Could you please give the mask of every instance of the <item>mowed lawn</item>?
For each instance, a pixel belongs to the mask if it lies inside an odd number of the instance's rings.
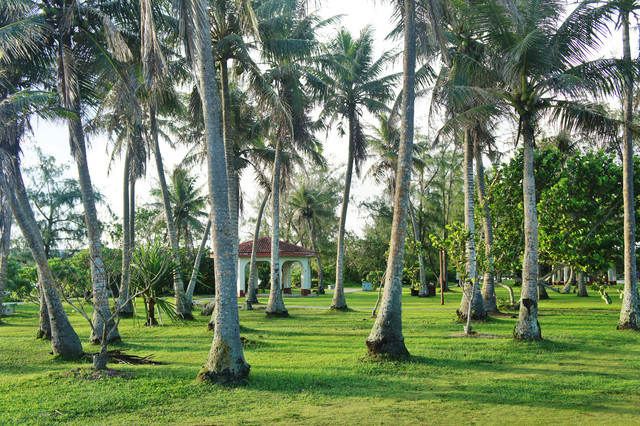
[[[195,322],[151,328],[124,319],[119,328],[124,342],[117,348],[142,357],[150,354],[167,365],[109,365],[132,374],[126,377],[91,379],[70,371],[91,363],[58,361],[50,355],[50,343],[34,339],[38,318],[36,306],[23,305],[0,326],[0,424],[76,423],[81,424],[389,424],[640,424],[640,333],[615,331],[620,302],[613,290],[614,305],[607,306],[594,292],[587,298],[549,293],[552,299],[541,301],[540,320],[544,340],[540,342],[514,342],[510,335],[516,320],[507,314],[475,325],[475,331],[496,336],[492,338],[464,338],[451,336],[463,331],[455,321],[461,293],[447,293],[444,307],[440,305],[440,297],[421,299],[409,296],[405,288],[403,322],[406,344],[412,356],[411,361],[375,363],[365,360],[365,342],[374,320],[370,316],[377,294],[359,292],[346,295],[350,312],[328,312],[332,293],[318,297],[285,299],[291,316],[285,319],[265,319],[264,310],[240,311],[246,358],[251,365],[250,379],[244,386],[228,387],[196,383],[195,378],[208,353],[213,333],[206,331],[207,318],[198,315]],[[74,313],[69,316],[83,340],[85,351],[94,353],[98,349],[88,344],[89,328],[84,319]],[[500,298],[507,295],[502,288],[498,290]]]

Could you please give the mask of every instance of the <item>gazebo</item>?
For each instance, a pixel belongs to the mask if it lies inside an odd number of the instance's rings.
[[[280,272],[283,294],[291,294],[291,268],[294,263],[298,262],[301,266],[301,295],[306,296],[311,294],[311,269],[310,260],[318,254],[306,248],[283,241],[279,241],[279,250]],[[245,268],[250,263],[253,245],[253,241],[248,241],[239,245],[238,260],[238,275],[237,288],[239,297],[245,297]],[[263,237],[258,239],[257,246],[256,262],[271,262],[271,237]]]

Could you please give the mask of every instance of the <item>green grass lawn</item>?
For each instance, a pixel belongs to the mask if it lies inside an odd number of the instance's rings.
[[[244,353],[252,368],[247,385],[233,388],[196,383],[195,378],[208,353],[212,336],[205,328],[208,318],[197,316],[197,322],[148,328],[124,319],[119,329],[124,342],[118,348],[140,356],[152,354],[167,365],[109,366],[134,373],[126,378],[81,379],[68,372],[79,367],[89,367],[89,362],[65,362],[51,358],[49,343],[34,339],[38,319],[36,306],[23,305],[0,326],[0,424],[78,423],[83,424],[274,424],[471,424],[638,424],[640,420],[640,333],[615,331],[620,303],[616,295],[613,305],[606,306],[596,294],[588,298],[550,293],[551,300],[541,301],[540,318],[543,342],[514,342],[510,337],[515,320],[507,315],[474,325],[479,333],[495,334],[498,338],[462,338],[450,336],[463,330],[454,320],[461,293],[446,293],[446,306],[440,306],[440,298],[411,298],[405,288],[403,323],[406,343],[412,357],[410,362],[371,363],[363,360],[366,339],[374,320],[369,318],[377,293],[347,293],[347,303],[354,309],[348,312],[298,308],[293,306],[329,307],[332,295],[304,298],[285,298],[291,318],[266,320],[264,310],[240,311],[242,334],[248,340]],[[98,349],[88,345],[89,327],[78,314],[69,314],[89,353]],[[507,292],[499,288],[499,297],[505,297]]]

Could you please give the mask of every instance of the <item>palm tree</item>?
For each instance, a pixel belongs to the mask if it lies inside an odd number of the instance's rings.
[[[366,156],[366,142],[361,117],[364,112],[379,113],[389,110],[385,103],[393,99],[393,88],[398,77],[397,74],[382,76],[386,66],[394,56],[387,51],[375,60],[373,54],[374,39],[372,27],[365,27],[356,40],[346,29],[341,29],[329,45],[328,52],[321,60],[324,71],[318,74],[318,82],[315,86],[323,102],[323,114],[329,117],[330,124],[340,119],[339,130],[348,134],[348,155],[342,206],[339,225],[337,247],[335,291],[332,302],[331,309],[345,310],[347,306],[344,295],[344,244],[346,220],[354,166],[357,175]],[[347,131],[345,132],[343,121],[346,121]]]
[[[514,338],[518,340],[537,340],[542,338],[538,319],[538,228],[533,161],[536,124],[544,115],[567,129],[580,129],[598,135],[613,135],[617,123],[583,98],[588,94],[595,96],[612,95],[616,93],[620,76],[626,74],[624,65],[618,61],[603,59],[588,61],[586,55],[600,44],[600,35],[606,31],[606,24],[601,20],[603,13],[593,8],[589,2],[582,3],[565,17],[562,3],[554,0],[546,0],[539,2],[517,1],[508,5],[495,1],[480,4],[472,2],[473,10],[479,14],[479,33],[484,35],[491,66],[502,85],[497,94],[501,103],[510,107],[518,120],[518,134],[522,135],[524,148],[524,169],[523,176],[525,248],[523,260],[523,277],[519,318],[514,330]]]
[[[144,0],[140,2],[141,12],[141,57],[143,68],[145,86],[148,92],[146,103],[148,115],[150,139],[160,185],[165,220],[174,263],[179,264],[179,257],[178,253],[179,243],[174,219],[171,209],[170,195],[166,180],[159,141],[158,110],[164,93],[168,92],[166,82],[168,78],[166,61],[159,44],[151,0]],[[185,319],[193,319],[191,309],[186,300],[183,281],[179,269],[174,267],[173,276],[173,282],[175,298],[175,307],[177,315]]]
[[[52,107],[56,101],[52,93],[39,91],[33,88],[45,81],[49,71],[50,59],[49,52],[43,49],[48,29],[43,18],[31,2],[23,1],[14,1],[0,8],[0,27],[9,29],[0,33],[0,63],[2,67],[0,75],[0,156],[0,192],[7,196],[12,213],[26,240],[35,261],[38,274],[41,301],[39,333],[50,334],[53,353],[66,357],[79,357],[83,352],[81,343],[66,314],[58,293],[45,253],[43,240],[28,199],[22,177],[19,156],[21,150],[20,145],[28,124],[29,115],[36,113],[47,119],[58,115]]]
[[[311,107],[311,98],[303,83],[304,80],[309,81],[310,76],[307,64],[317,45],[315,38],[315,32],[322,23],[313,15],[306,16],[297,2],[283,2],[274,9],[267,7],[266,9],[258,8],[257,13],[262,19],[260,25],[263,53],[270,66],[263,79],[270,84],[277,95],[279,102],[269,113],[268,121],[271,123],[269,131],[270,138],[276,143],[273,165],[271,192],[272,202],[271,271],[271,286],[269,300],[266,310],[267,316],[289,316],[282,298],[279,260],[281,167],[283,152],[288,149],[318,146],[312,132],[314,125],[308,117]]]
[[[329,192],[326,187],[322,187],[322,182],[317,182],[313,183],[307,180],[299,181],[299,184],[295,191],[289,196],[288,203],[294,212],[294,218],[300,222],[300,228],[306,227],[311,245],[312,250],[316,252],[316,257],[318,264],[318,294],[325,294],[324,287],[324,277],[321,259],[317,242],[319,230],[327,227],[327,222],[334,220],[334,212],[331,208],[335,205],[332,201],[335,198],[333,193]]]
[[[8,269],[8,261],[10,242],[12,219],[8,197],[4,195],[4,193],[0,187],[0,313],[2,310],[2,301],[4,297],[5,285],[6,285]]]
[[[633,145],[633,137],[631,129],[633,110],[633,97],[634,79],[630,76],[626,76],[624,80],[623,93],[623,162],[624,235],[624,275],[625,279],[623,300],[617,329],[627,329],[640,330],[640,305],[637,280],[636,253],[636,232],[634,194]],[[640,7],[636,1],[629,0],[618,2],[613,2],[613,6],[619,9],[620,17],[619,24],[622,28],[623,46],[623,60],[631,62],[630,37],[630,13]]]
[[[86,151],[85,135],[82,120],[84,103],[93,101],[96,95],[96,88],[105,85],[119,86],[127,84],[121,75],[120,62],[130,59],[130,52],[115,26],[101,10],[93,4],[61,1],[57,0],[43,6],[42,10],[50,24],[57,57],[58,94],[63,107],[76,113],[67,117],[70,137],[71,152],[76,162],[84,207],[89,245],[94,303],[94,314],[92,331],[90,340],[95,343],[99,342],[103,326],[103,318],[111,317],[106,284],[105,266],[102,259],[101,228],[98,220]],[[109,336],[112,341],[121,340],[117,328]],[[131,96],[130,100],[136,105],[135,97]],[[115,76],[116,82],[110,81]]]
[[[182,24],[183,34],[193,73],[196,78],[202,104],[205,142],[207,149],[207,174],[212,209],[211,214],[213,233],[213,249],[215,254],[216,296],[217,303],[214,312],[215,325],[212,346],[206,362],[198,375],[199,380],[219,382],[236,382],[244,380],[249,373],[250,367],[245,361],[240,338],[236,291],[236,280],[237,272],[234,267],[236,261],[233,257],[234,249],[234,238],[231,228],[228,194],[228,187],[231,177],[227,176],[225,157],[225,150],[220,119],[220,102],[216,86],[214,61],[211,46],[210,27],[206,4],[203,0],[185,0],[176,2],[178,18]]]
[[[416,42],[415,25],[415,14],[416,10],[414,0],[404,0],[403,5],[404,29],[403,89],[402,104],[401,135],[396,187],[395,192],[393,221],[383,298],[380,310],[371,332],[366,341],[368,353],[370,357],[386,356],[402,358],[409,357],[409,353],[405,345],[402,330],[402,312],[401,308],[402,290],[402,279],[407,216],[409,202],[413,147],[415,88]]]

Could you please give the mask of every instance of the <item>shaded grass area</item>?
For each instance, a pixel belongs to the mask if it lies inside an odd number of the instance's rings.
[[[586,299],[570,295],[550,294],[553,299],[540,302],[543,342],[514,342],[510,337],[515,320],[506,315],[474,325],[478,332],[498,335],[497,339],[473,339],[449,337],[463,328],[455,322],[460,293],[447,293],[445,307],[440,306],[439,297],[423,299],[409,296],[405,289],[403,323],[407,347],[412,355],[410,362],[375,363],[362,360],[366,350],[364,342],[375,320],[369,317],[377,294],[359,292],[346,295],[351,311],[345,312],[289,307],[290,318],[265,319],[264,310],[241,311],[242,336],[246,338],[245,355],[252,368],[247,385],[232,388],[196,383],[195,378],[210,349],[212,334],[206,330],[207,318],[196,315],[196,322],[152,328],[143,327],[130,320],[121,321],[122,350],[168,363],[160,366],[109,365],[134,375],[100,380],[81,380],[65,373],[88,364],[58,361],[49,355],[50,344],[34,339],[38,319],[36,306],[18,306],[18,312],[0,325],[0,424],[28,423],[135,424],[177,423],[184,424],[328,424],[481,423],[540,423],[633,424],[640,419],[640,333],[615,331],[620,301],[608,307],[596,295]],[[330,307],[332,293],[320,297],[285,299],[287,305]],[[69,314],[88,352],[97,350],[88,344],[89,328],[78,314]]]

